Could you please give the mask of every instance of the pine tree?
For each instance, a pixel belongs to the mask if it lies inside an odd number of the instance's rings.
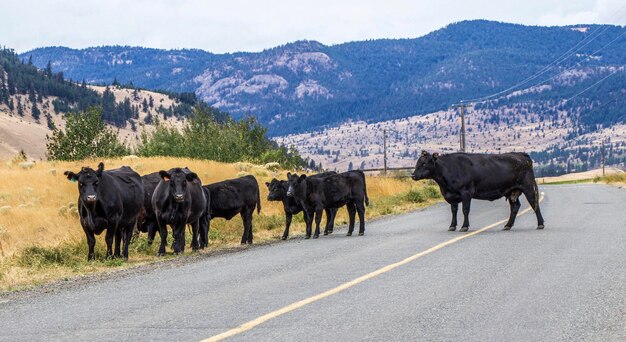
[[[51,61],[49,60],[46,66],[45,71],[44,73],[46,77],[51,78],[52,78],[52,74]]]
[[[32,114],[31,114],[33,118],[37,121],[39,120],[41,113],[39,109],[38,108],[36,103],[33,103],[32,106]]]

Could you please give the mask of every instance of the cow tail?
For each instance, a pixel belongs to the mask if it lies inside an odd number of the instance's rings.
[[[364,189],[364,197],[365,205],[368,206],[369,206],[369,199],[367,194],[367,190],[366,181],[365,175],[363,171],[359,170],[361,175],[362,175],[363,179]]]
[[[534,189],[535,199],[533,207],[533,208],[536,213],[539,203],[539,197],[538,186],[536,180],[533,180],[534,185]]]
[[[261,201],[260,196],[260,192],[257,188],[257,203],[256,207],[257,209],[257,213],[260,214],[261,208]]]

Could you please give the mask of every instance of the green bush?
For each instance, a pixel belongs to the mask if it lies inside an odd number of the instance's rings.
[[[440,198],[441,196],[440,191],[437,187],[428,185],[424,188],[424,192],[427,197],[433,199]]]
[[[425,202],[427,198],[426,198],[425,194],[418,190],[409,190],[404,196],[405,200],[409,202],[417,203],[421,203]]]
[[[53,128],[52,136],[47,136],[47,142],[46,144],[49,160],[79,160],[91,158],[124,156],[130,154],[128,147],[119,142],[117,132],[107,126],[102,119],[101,109],[97,107],[93,107],[82,113],[69,113],[66,117],[66,126],[65,131],[57,128]]]
[[[144,131],[141,136],[141,142],[136,150],[138,154],[144,156],[169,156],[211,160],[223,162],[233,162],[246,161],[262,163],[276,162],[287,168],[301,167],[306,165],[305,161],[300,157],[295,149],[277,145],[277,144],[266,137],[266,128],[260,125],[254,117],[245,117],[238,121],[229,118],[219,123],[211,108],[203,107],[194,108],[194,114],[181,131],[172,127],[168,127],[156,121],[156,129],[150,133]]]

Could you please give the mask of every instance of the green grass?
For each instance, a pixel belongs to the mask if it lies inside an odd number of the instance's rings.
[[[589,179],[572,180],[564,181],[560,181],[544,183],[538,183],[538,185],[557,185],[572,184],[576,184],[587,183],[596,182],[596,180],[595,179],[587,178]]]

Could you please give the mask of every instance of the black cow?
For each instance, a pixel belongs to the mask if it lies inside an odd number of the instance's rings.
[[[152,199],[152,205],[161,238],[161,242],[158,253],[160,255],[164,255],[167,235],[167,225],[171,225],[173,233],[174,239],[173,249],[176,254],[184,252],[185,243],[185,228],[187,224],[191,225],[193,235],[191,245],[193,250],[198,249],[198,234],[201,216],[206,212],[206,198],[202,188],[201,180],[196,175],[188,169],[174,168],[167,171],[158,171],[162,179],[161,180],[154,191]]]
[[[322,177],[311,177],[288,174],[288,179],[289,187],[287,192],[287,196],[293,197],[298,204],[302,207],[305,213],[306,229],[306,239],[310,238],[311,236],[313,218],[315,218],[316,228],[313,238],[319,238],[322,211],[326,208],[339,208],[346,205],[349,215],[349,228],[347,236],[351,236],[353,232],[355,223],[355,213],[358,213],[360,222],[359,235],[364,235],[365,224],[364,220],[365,214],[365,205],[369,204],[364,173],[358,170]]]
[[[204,246],[208,245],[208,234],[210,227],[210,220],[217,217],[228,220],[232,219],[235,215],[240,214],[243,221],[244,228],[241,241],[241,244],[253,244],[253,238],[252,218],[255,207],[260,214],[261,206],[260,195],[258,183],[255,177],[251,175],[248,175],[240,178],[232,179],[210,184],[203,187],[204,191],[210,198],[210,211],[203,217],[200,238],[200,245]]]
[[[538,190],[533,171],[531,158],[525,153],[485,154],[456,153],[441,155],[424,151],[417,162],[412,176],[413,180],[432,179],[439,185],[442,194],[446,201],[451,204],[452,220],[449,231],[456,231],[457,221],[458,202],[463,204],[464,221],[460,231],[464,232],[469,229],[469,217],[471,198],[492,201],[504,197],[510,202],[510,218],[503,229],[508,230],[512,227],[521,204],[519,198],[523,192],[536,214],[538,225],[537,229],[544,229],[544,221],[540,211]]]
[[[270,182],[266,182],[269,192],[268,197],[268,201],[282,201],[286,219],[286,226],[281,240],[286,240],[289,235],[289,230],[293,215],[297,214],[303,210],[302,206],[295,201],[293,197],[287,196],[288,187],[289,187],[288,181],[274,179]],[[334,227],[334,221],[338,208],[325,208],[326,216],[327,219],[324,235],[332,234]],[[324,177],[329,175],[338,174],[332,171],[309,176],[312,177]]]
[[[157,232],[159,231],[152,203],[152,197],[155,190],[162,178],[158,171],[148,174],[141,177],[144,188],[144,205],[138,218],[137,227],[140,232],[148,233],[148,244],[152,243]]]
[[[120,243],[123,239],[123,249],[122,256],[128,259],[128,248],[135,224],[143,203],[143,186],[140,175],[127,166],[116,169],[104,171],[104,164],[100,162],[96,171],[88,167],[83,167],[79,173],[68,171],[64,173],[71,182],[78,182],[79,191],[78,206],[81,224],[86,235],[89,249],[88,254],[88,260],[94,260],[95,235],[99,235],[106,229],[105,239],[107,246],[107,257],[120,257]],[[112,245],[115,236],[115,252],[112,251]]]

